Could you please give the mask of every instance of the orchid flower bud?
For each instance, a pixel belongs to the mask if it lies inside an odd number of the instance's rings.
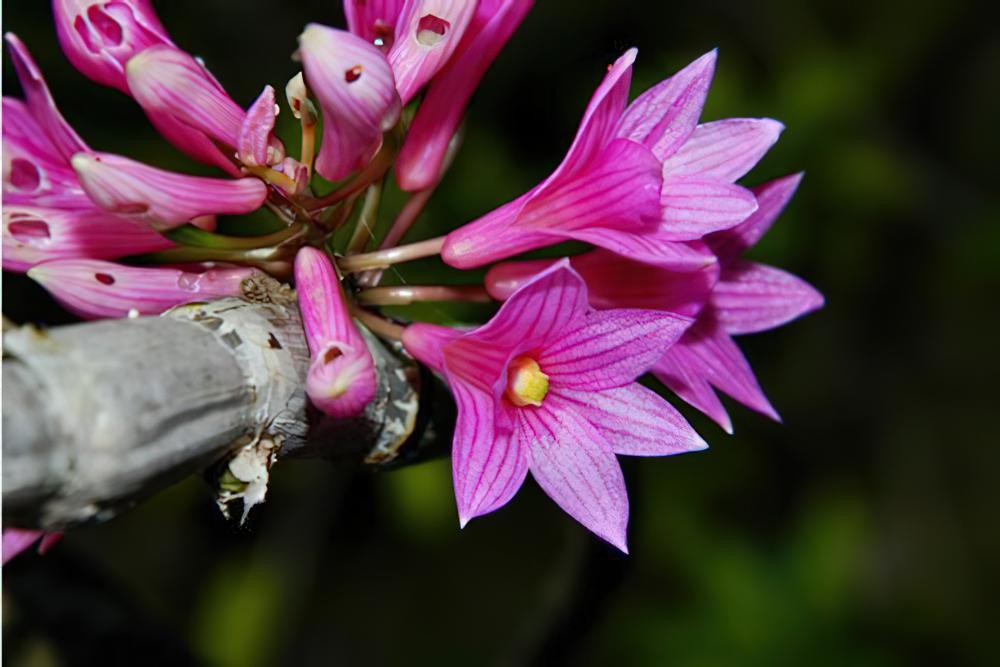
[[[279,108],[275,102],[275,92],[272,86],[266,86],[261,94],[251,106],[247,112],[239,133],[237,143],[240,160],[248,166],[261,166],[277,164],[284,158],[283,151],[278,151],[271,139]]]
[[[344,0],[344,11],[350,31],[386,52],[391,48],[394,42],[396,25],[405,4],[405,0]]]
[[[468,102],[484,74],[533,4],[533,0],[480,0],[474,16],[449,64],[435,76],[418,109],[396,163],[396,175],[401,188],[411,192],[427,188],[435,184],[446,168],[446,156],[450,142],[457,131]]]
[[[22,272],[41,262],[60,259],[78,258],[113,259],[128,255],[160,251],[175,245],[152,229],[115,216],[93,206],[81,208],[63,209],[13,205],[4,205],[2,218],[3,270]]]
[[[299,38],[305,77],[310,88],[318,98],[324,114],[324,136],[316,164],[316,170],[329,180],[338,180],[368,163],[381,146],[381,134],[395,125],[399,118],[400,104],[390,67],[384,56],[375,46],[348,32],[310,23]]]
[[[311,361],[306,383],[306,392],[313,404],[324,413],[334,417],[349,417],[361,414],[374,397],[376,390],[376,379],[373,359],[364,338],[352,318],[334,268],[323,252],[311,247],[304,247],[297,254],[294,267],[295,278],[303,324],[311,356]]]
[[[287,101],[294,117],[303,121],[304,124],[308,126],[315,125],[318,121],[319,114],[315,106],[309,98],[308,88],[305,84],[303,74],[300,72],[289,80],[285,90]]]
[[[196,301],[207,301],[241,294],[242,283],[254,274],[254,268],[214,268],[198,273],[172,268],[148,267],[133,267],[95,259],[70,259],[46,262],[29,269],[28,276],[40,284],[67,309],[85,319],[120,318],[134,315],[158,315],[172,307]]]
[[[446,65],[458,46],[476,10],[477,0],[409,0],[404,7],[396,28],[395,40],[388,56],[396,82],[397,89],[404,105],[408,103],[431,78]]]
[[[53,0],[53,10],[59,41],[67,57],[81,73],[96,82],[129,93],[125,73],[125,65],[131,57],[152,46],[163,44],[172,45],[170,38],[157,17],[150,0]]]
[[[267,196],[267,186],[258,179],[251,177],[232,180],[190,176],[162,170],[120,156],[103,153],[80,153],[73,157],[72,164],[85,191],[98,206],[112,213],[144,222],[157,230],[171,229],[202,215],[213,214],[243,214],[252,212],[262,205]]]
[[[66,121],[58,109],[41,72],[25,46],[17,36],[12,33],[6,33],[5,38],[10,50],[14,67],[21,84],[28,108],[35,121],[44,133],[53,153],[66,162],[75,153],[89,150],[86,144]]]

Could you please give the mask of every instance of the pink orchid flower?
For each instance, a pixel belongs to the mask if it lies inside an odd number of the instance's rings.
[[[461,525],[508,503],[529,473],[559,506],[594,533],[625,552],[628,499],[616,454],[643,456],[669,455],[706,448],[705,443],[664,399],[634,382],[690,324],[690,319],[667,312],[623,309],[599,311],[590,308],[585,281],[565,263],[561,261],[515,291],[489,323],[469,333],[427,324],[412,324],[404,331],[403,345],[418,359],[444,375],[456,399],[458,414],[452,456],[455,489]]]
[[[456,131],[468,102],[486,71],[533,5],[533,0],[480,0],[470,24],[450,61],[433,79],[415,116],[397,160],[395,173],[400,186],[406,191],[417,191],[434,185],[441,175],[449,142]]]
[[[316,170],[329,180],[338,180],[368,163],[381,146],[382,133],[392,128],[399,119],[400,103],[390,67],[383,53],[369,42],[349,32],[310,23],[299,38],[304,74],[310,90],[318,97],[324,116],[324,136],[316,163]]]
[[[40,284],[69,311],[85,319],[120,318],[132,315],[158,315],[172,307],[196,301],[204,301],[242,295],[242,283],[253,275],[254,269],[242,267],[236,268],[211,268],[200,272],[164,267],[133,267],[95,259],[70,259],[45,262],[31,268],[26,274]]]
[[[2,532],[2,564],[5,565],[12,559],[25,551],[39,541],[38,552],[45,555],[62,537],[62,533],[46,533],[42,531],[13,528],[4,528]]]
[[[125,74],[125,65],[132,56],[152,46],[161,44],[174,45],[158,18],[149,0],[53,0],[53,11],[58,38],[65,55],[81,73],[96,82],[129,93]]]
[[[377,382],[373,358],[362,335],[349,312],[345,298],[334,268],[323,252],[311,247],[304,247],[297,253],[294,266],[296,285],[304,329],[311,355],[311,361],[306,383],[306,392],[313,404],[324,413],[336,417],[348,417],[361,414],[375,396]]]
[[[801,173],[772,181],[754,189],[760,207],[750,218],[732,229],[707,236],[706,241],[718,257],[722,269],[719,281],[713,288],[707,304],[695,322],[652,368],[652,372],[680,397],[713,419],[727,432],[732,433],[731,419],[713,389],[718,389],[749,408],[780,421],[779,417],[760,387],[748,362],[731,336],[759,332],[775,328],[822,307],[825,299],[816,289],[797,277],[773,267],[740,259],[742,252],[752,246],[765,234],[793,195],[801,179]]]
[[[635,49],[631,49],[615,62],[590,101],[570,152],[554,173],[528,193],[447,235],[441,257],[452,266],[469,269],[522,252],[568,240],[584,241],[639,261],[668,266],[697,263],[690,247],[677,242],[695,240],[708,233],[732,227],[750,215],[758,205],[750,191],[731,183],[760,158],[776,138],[781,126],[774,121],[725,121],[696,128],[714,70],[715,52],[706,54],[672,77],[647,91],[626,108]]]

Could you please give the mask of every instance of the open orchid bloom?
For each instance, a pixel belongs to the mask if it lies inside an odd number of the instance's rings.
[[[653,367],[653,373],[683,399],[709,416],[728,432],[732,432],[731,420],[714,391],[713,387],[752,409],[777,420],[778,415],[762,391],[747,360],[732,339],[733,335],[755,333],[777,327],[823,306],[824,300],[821,294],[799,278],[778,269],[738,258],[743,251],[756,243],[770,227],[793,195],[802,177],[798,174],[773,181],[754,189],[760,206],[752,216],[735,228],[709,236],[706,240],[719,258],[722,268],[719,281],[712,290],[705,308],[691,328]]]
[[[569,514],[604,539],[626,552],[628,501],[616,454],[647,456],[669,455],[706,448],[705,443],[666,401],[634,382],[689,325],[690,319],[667,312],[625,309],[598,311],[589,306],[585,281],[564,262],[559,262],[516,290],[490,322],[469,333],[416,324],[407,327],[403,340],[408,352],[444,374],[459,406],[452,456],[454,479],[461,523],[500,508],[514,496],[529,471],[546,493]]]
[[[322,252],[313,248],[302,248],[295,259],[295,275],[304,328],[311,355],[311,361],[306,384],[306,392],[313,404],[326,414],[337,417],[348,417],[360,414],[375,396],[376,379],[373,359],[365,341],[353,320],[332,264]]]
[[[294,345],[301,389],[312,407],[300,414],[373,420],[394,400],[374,335],[389,342],[394,354],[405,351],[444,378],[458,406],[451,457],[460,525],[509,503],[529,473],[559,506],[594,533],[625,552],[629,504],[617,456],[666,456],[707,447],[675,408],[636,380],[651,371],[681,398],[732,430],[716,390],[777,419],[733,337],[776,327],[823,305],[822,295],[794,275],[740,258],[769,228],[799,183],[796,175],[750,189],[738,184],[777,140],[783,125],[770,119],[736,118],[699,122],[717,60],[714,50],[628,102],[635,48],[615,60],[592,95],[566,157],[545,180],[524,194],[442,237],[401,245],[462,145],[461,121],[479,82],[533,5],[533,0],[344,0],[348,30],[311,23],[303,28],[281,101],[272,82],[259,82],[256,100],[236,102],[200,59],[174,45],[148,0],[52,0],[59,40],[70,61],[88,78],[133,96],[162,136],[193,159],[223,170],[211,177],[173,171],[90,147],[63,118],[36,63],[16,35],[5,36],[24,99],[3,98],[3,268],[35,279],[66,309],[84,319],[153,316],[184,304],[257,294],[264,274],[295,285],[305,344]],[[391,319],[380,307],[448,299],[503,303],[488,323],[463,329]],[[463,279],[447,285],[378,285],[394,264],[434,256],[459,270],[493,265],[479,285]],[[40,541],[42,551],[60,535],[11,527],[4,530],[4,560]],[[570,241],[589,246],[570,258],[516,261],[514,255]],[[407,198],[386,230],[383,196],[392,175]],[[299,153],[290,156],[276,133],[290,129],[277,119],[287,101]],[[241,52],[245,59],[275,52],[271,47]],[[226,218],[254,214],[252,225]]]
[[[589,103],[575,140],[562,164],[541,184],[517,199],[449,234],[441,254],[446,262],[461,269],[478,266],[526,251],[568,240],[585,241],[638,261],[676,267],[710,263],[711,259],[699,258],[691,247],[677,242],[696,240],[709,233],[734,226],[749,216],[758,205],[750,191],[732,183],[750,168],[776,139],[782,125],[772,121],[731,120],[697,126],[715,65],[715,52],[704,55],[680,72],[647,91],[626,108],[632,66],[637,52],[632,48],[614,63]]]

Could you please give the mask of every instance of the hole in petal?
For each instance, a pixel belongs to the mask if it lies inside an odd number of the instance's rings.
[[[105,273],[95,273],[94,278],[99,282],[105,285],[111,286],[115,284],[115,280],[113,276],[109,274]]]
[[[114,212],[125,215],[136,215],[148,213],[149,206],[143,203],[124,203],[115,207]]]
[[[345,71],[345,81],[348,83],[352,83],[356,81],[360,78],[363,71],[362,65],[358,64],[350,68]]]
[[[444,38],[450,26],[450,22],[433,15],[429,14],[420,18],[416,38],[421,45],[429,47],[433,47],[439,44]]]
[[[92,31],[83,16],[79,15],[75,18],[73,25],[74,29],[88,50],[95,54],[100,52],[100,46],[94,42]]]
[[[394,41],[394,31],[393,27],[389,25],[379,18],[374,23],[372,27],[374,35],[373,44],[383,51],[388,51],[391,47]]]
[[[123,32],[121,27],[117,21],[106,13],[102,8],[96,5],[88,7],[87,16],[91,24],[98,34],[103,40],[106,46],[120,46],[123,40]]]
[[[342,351],[336,347],[332,347],[325,351],[321,358],[322,363],[326,366],[342,355]]]
[[[7,230],[13,238],[22,244],[36,246],[42,246],[51,239],[49,224],[41,220],[28,217],[20,217],[16,220],[10,222],[7,226]]]
[[[10,168],[9,181],[16,189],[31,192],[37,190],[41,183],[41,174],[36,165],[26,159],[16,158],[11,161]]]

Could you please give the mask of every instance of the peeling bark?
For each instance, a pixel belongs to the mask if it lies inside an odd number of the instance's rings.
[[[270,465],[282,457],[312,457],[362,462],[378,466],[425,455],[429,439],[422,436],[426,418],[419,414],[420,384],[434,384],[398,349],[392,350],[364,330],[377,366],[379,385],[376,398],[361,417],[334,421],[309,406],[303,389],[309,358],[293,292],[265,277],[247,282],[244,297],[177,307],[161,316],[94,322],[42,330],[29,326],[4,331],[3,341],[3,525],[60,530],[81,522],[108,519],[163,488],[214,463],[220,503],[242,499],[246,510],[265,496]]]

